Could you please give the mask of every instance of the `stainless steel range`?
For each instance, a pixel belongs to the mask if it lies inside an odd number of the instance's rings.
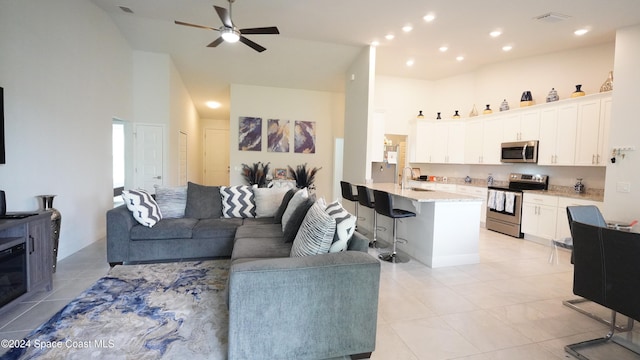
[[[492,186],[488,187],[488,196],[486,224],[487,229],[502,233],[519,238],[524,237],[521,231],[522,209],[522,196],[523,190],[548,190],[548,176],[544,175],[534,175],[528,174],[512,173],[509,177],[509,182],[508,187],[498,187]]]

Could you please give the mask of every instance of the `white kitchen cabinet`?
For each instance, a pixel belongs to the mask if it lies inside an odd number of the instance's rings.
[[[464,145],[465,152],[464,163],[469,164],[483,164],[483,147],[484,135],[483,133],[484,125],[481,119],[475,119],[477,120],[468,121],[465,125],[465,147]]]
[[[500,158],[501,156],[501,144],[503,141],[503,123],[500,118],[491,118],[484,121],[483,136],[482,164],[501,164]]]
[[[471,196],[479,198],[483,200],[483,205],[482,203],[480,221],[482,223],[486,223],[487,202],[487,198],[488,190],[486,187],[481,187],[465,185],[457,185],[456,190],[457,193]]]
[[[502,119],[504,126],[504,142],[538,140],[539,136],[540,118],[540,110],[536,109],[524,111],[503,116]]]
[[[578,103],[578,110],[576,140],[576,144],[575,165],[582,166],[602,166],[606,165],[606,157],[604,153],[604,147],[608,140],[611,105],[611,97],[601,99],[597,98],[584,101]]]
[[[542,109],[540,113],[540,129],[538,161],[538,165],[573,165],[575,156],[576,132],[578,105],[574,102],[571,103]]]
[[[558,197],[554,196],[542,195],[525,193],[523,196],[523,204],[521,230],[523,233],[550,240],[556,238],[556,231],[557,211]]]
[[[430,163],[431,152],[432,154],[434,130],[433,132],[434,123],[429,121],[418,120],[415,121],[414,130],[409,136],[410,148],[410,162],[417,163]]]
[[[444,122],[440,121],[433,124],[433,131],[428,135],[427,140],[431,145],[429,159],[425,162],[436,163],[451,163],[460,164],[464,163],[464,157],[465,135],[464,123],[458,122]]]

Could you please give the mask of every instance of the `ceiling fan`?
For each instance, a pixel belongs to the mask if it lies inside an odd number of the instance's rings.
[[[229,0],[229,9],[228,9],[213,5],[216,11],[221,20],[223,25],[218,28],[211,27],[188,23],[180,21],[175,21],[176,24],[211,30],[218,31],[222,35],[208,45],[208,47],[216,47],[225,41],[231,43],[239,41],[259,52],[264,52],[266,48],[248,39],[243,35],[274,34],[279,34],[278,28],[274,26],[270,27],[251,28],[239,29],[234,25],[231,18],[232,12],[232,5],[235,0]]]

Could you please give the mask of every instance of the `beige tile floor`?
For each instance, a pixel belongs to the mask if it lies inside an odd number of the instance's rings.
[[[565,345],[601,336],[607,332],[606,326],[562,305],[562,300],[572,298],[572,269],[567,251],[559,250],[559,264],[548,263],[550,248],[527,240],[517,239],[481,229],[480,250],[481,264],[432,269],[414,260],[401,264],[382,263],[378,319],[377,345],[372,359],[416,359],[435,360],[442,359],[487,360],[510,359],[543,360],[573,358],[564,351]],[[41,292],[0,316],[0,339],[19,339],[46,320],[82,291],[107,272],[105,241],[101,240],[59,262],[52,292]],[[634,354],[622,353],[615,344],[608,344],[589,353],[593,359],[618,359],[637,358]],[[609,311],[596,305],[590,308],[606,317]],[[635,331],[630,334],[638,339],[640,333]],[[623,316],[619,323],[624,324],[626,320]],[[370,250],[372,255],[376,255],[376,250]]]

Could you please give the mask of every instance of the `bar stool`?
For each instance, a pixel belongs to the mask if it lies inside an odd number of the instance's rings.
[[[373,240],[369,243],[369,247],[374,248],[378,248],[377,239],[377,232],[378,228],[377,221],[377,213],[375,210],[375,203],[372,199],[370,195],[370,191],[367,187],[360,185],[356,186],[358,193],[358,200],[360,205],[364,206],[373,210],[374,217],[373,230]]]
[[[356,229],[357,227],[357,220],[359,219],[358,214],[358,198],[357,194],[353,195],[353,188],[350,182],[340,181],[342,197],[347,200],[354,202],[355,209],[356,223]]]
[[[393,244],[391,253],[384,253],[379,255],[380,260],[396,263],[409,261],[408,258],[401,257],[397,254],[396,247],[398,241],[397,236],[397,219],[402,218],[415,217],[416,213],[400,209],[394,209],[392,195],[387,192],[377,190],[373,190],[374,194],[374,200],[375,212],[393,219]]]

